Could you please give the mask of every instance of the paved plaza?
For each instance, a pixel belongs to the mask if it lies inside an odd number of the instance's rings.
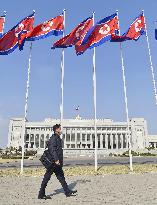
[[[51,180],[47,188],[47,194],[51,196],[53,199],[45,200],[38,200],[37,196],[42,177],[0,177],[0,205],[35,205],[39,204],[58,205],[101,205],[105,204],[110,205],[157,205],[157,173],[147,173],[145,174],[138,174],[116,175],[92,176],[83,176],[67,177],[67,181],[72,189],[77,189],[78,191],[77,196],[68,198],[65,197],[59,183],[55,177],[56,176],[52,176]]]

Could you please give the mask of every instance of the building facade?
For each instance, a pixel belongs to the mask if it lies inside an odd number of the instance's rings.
[[[114,153],[123,152],[128,149],[129,145],[129,136],[130,134],[132,149],[135,150],[140,150],[144,149],[149,146],[149,137],[147,127],[147,122],[142,118],[132,118],[129,123],[129,134],[126,122],[115,122],[110,119],[97,119],[97,131],[98,149],[98,153],[105,154],[110,153]],[[63,144],[64,152],[68,154],[78,154],[93,153],[95,148],[94,120],[90,119],[81,119],[79,116],[75,119],[64,119],[63,124]],[[60,123],[60,119],[54,119],[48,118],[41,122],[31,122],[27,121],[26,124],[25,147],[27,149],[33,149],[39,152],[44,150],[47,142],[51,136],[53,132],[52,128],[55,123]],[[22,144],[22,137],[24,133],[24,118],[14,118],[10,120],[8,138],[8,147],[14,147],[19,148]],[[156,146],[156,144],[153,145]]]
[[[154,148],[157,148],[157,135],[149,135],[148,138],[150,146]]]

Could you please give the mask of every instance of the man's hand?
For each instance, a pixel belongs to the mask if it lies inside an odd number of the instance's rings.
[[[59,160],[55,162],[55,164],[60,165],[60,164]]]

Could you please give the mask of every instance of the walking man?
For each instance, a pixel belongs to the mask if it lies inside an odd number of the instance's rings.
[[[59,124],[57,124],[53,126],[53,129],[54,133],[51,137],[48,142],[48,150],[50,154],[52,157],[52,161],[54,161],[51,168],[47,169],[41,184],[41,187],[38,195],[38,199],[46,199],[51,198],[45,195],[45,191],[47,184],[50,179],[52,174],[54,173],[61,184],[65,193],[66,197],[75,196],[76,190],[73,191],[69,189],[65,179],[63,169],[62,170],[63,164],[63,154],[62,143],[62,139],[60,138],[61,132],[61,125]]]

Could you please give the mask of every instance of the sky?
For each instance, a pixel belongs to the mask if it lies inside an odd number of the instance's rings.
[[[12,1],[6,0],[1,2],[1,14],[5,9],[7,13],[5,27],[5,33],[19,22],[22,18],[32,13],[33,8],[36,12],[35,17],[35,25],[45,21],[62,13],[62,9],[66,9],[66,22],[65,33],[67,34],[79,23],[91,15],[95,10],[95,22],[103,18],[114,13],[118,8],[121,33],[124,33],[128,28],[130,24],[141,12],[144,8],[152,56],[156,78],[157,81],[157,60],[156,56],[157,46],[154,35],[155,23],[157,19],[157,0],[132,0],[128,1],[120,0],[81,0],[77,1],[67,0],[29,0],[25,1],[17,0]],[[41,121],[47,118],[60,118],[60,112],[59,106],[61,99],[61,90],[60,86],[61,80],[61,70],[60,66],[61,56],[61,49],[51,50],[51,45],[61,37],[52,36],[43,40],[33,42],[31,69],[30,90],[28,105],[28,115],[27,119],[30,121]],[[136,42],[131,41],[123,43],[124,60],[126,72],[127,94],[128,98],[129,118],[138,117],[144,117],[147,121],[149,134],[157,134],[157,105],[155,105],[150,66],[146,38],[147,37],[143,36]],[[15,117],[24,117],[24,111],[27,73],[30,42],[26,42],[23,52],[17,49],[11,54],[7,56],[0,56],[0,147],[5,147],[7,144],[9,119]],[[96,48],[96,63],[97,85],[97,119],[110,118],[116,121],[126,121],[123,85],[121,64],[119,44],[108,42]],[[69,48],[65,50],[65,73],[64,96],[64,118],[75,118],[76,115],[75,106],[80,105],[80,114],[82,118],[90,119],[94,118],[93,103],[92,64],[92,57],[93,51],[89,50],[80,56],[76,56],[74,48]]]

